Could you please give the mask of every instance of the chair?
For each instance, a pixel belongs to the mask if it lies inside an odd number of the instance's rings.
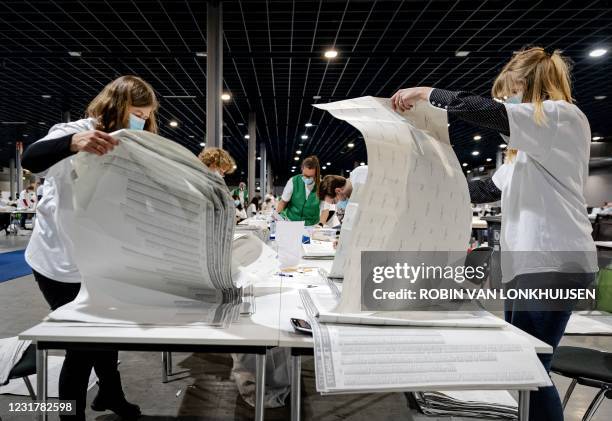
[[[28,390],[30,396],[32,400],[36,400],[36,395],[28,376],[36,373],[36,349],[34,344],[30,344],[17,364],[14,366],[9,374],[8,380],[3,385],[8,384],[10,380],[22,378]]]
[[[564,410],[576,385],[579,384],[600,389],[591,403],[581,421],[587,421],[592,418],[604,399],[612,399],[612,353],[579,347],[565,346],[560,346],[555,352],[551,367],[551,371],[562,376],[573,379],[564,397],[562,405]]]
[[[597,241],[612,241],[612,214],[598,214],[596,218],[594,232],[594,239]]]

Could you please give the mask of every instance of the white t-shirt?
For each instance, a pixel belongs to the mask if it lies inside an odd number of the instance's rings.
[[[51,166],[46,172],[43,190],[43,196],[37,207],[37,220],[25,254],[26,261],[33,269],[50,279],[61,282],[72,283],[81,283],[81,276],[72,257],[72,243],[60,225],[58,214],[61,206],[61,212],[72,212],[72,208],[65,204],[69,201],[60,199],[72,197],[70,178],[71,168],[71,156]],[[53,126],[47,135],[36,142],[42,142],[70,134],[95,129],[95,119],[83,119],[74,122],[62,123]]]
[[[246,214],[247,212],[248,217],[253,216],[257,214],[257,210],[255,204],[251,203],[247,208]]]
[[[503,281],[508,282],[518,274],[545,272],[577,272],[577,266],[588,272],[597,272],[596,248],[591,236],[591,224],[588,218],[583,192],[587,177],[591,135],[588,121],[582,112],[574,105],[564,101],[544,101],[544,111],[547,121],[544,125],[537,125],[533,117],[534,107],[531,103],[505,104],[509,116],[510,133],[508,146],[519,150],[513,164],[504,164],[493,176],[493,181],[502,192],[501,204],[503,221],[501,231],[502,269]]]
[[[284,202],[289,202],[291,199],[293,191],[293,177],[291,177],[284,188],[281,198]],[[311,192],[315,185],[314,180],[312,183],[308,185],[304,182],[305,188],[306,199],[308,198]]]

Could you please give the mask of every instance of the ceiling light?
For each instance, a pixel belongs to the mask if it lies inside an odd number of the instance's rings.
[[[477,141],[482,139],[483,138],[479,135],[476,135],[472,138]]]
[[[471,174],[471,170],[470,170],[465,171],[469,174],[470,172]]]
[[[178,122],[173,120],[174,121],[170,121],[169,125],[172,127],[176,127],[178,126]]]
[[[478,151],[473,151],[470,153],[474,156],[477,156],[481,153]]]
[[[499,148],[503,149],[507,148],[507,144],[503,143],[501,144],[499,144]]]
[[[51,95],[45,94],[46,95],[42,95],[41,94],[42,98],[47,99],[51,98]]]
[[[38,122],[38,124],[43,125],[47,124],[44,122]]]
[[[293,158],[295,159],[293,160],[298,161],[299,159],[299,157],[297,156]]]
[[[207,53],[205,52],[197,52],[194,54],[198,57],[207,57]]]
[[[291,172],[295,172],[295,169],[291,169]]]
[[[257,159],[259,161],[261,161],[262,158],[258,156]]]
[[[488,162],[491,162],[492,160],[492,158],[486,158],[487,163]]]
[[[450,127],[450,123],[447,123],[447,127]]]
[[[309,138],[308,137],[306,134],[302,134],[304,135],[301,135],[301,139],[305,140]]]
[[[360,162],[360,166],[364,166],[365,164],[365,162]]]
[[[594,96],[594,99],[597,100],[603,100],[607,98],[607,96],[603,95],[597,95],[599,96]]]
[[[69,51],[68,54],[73,57],[81,57],[81,52],[75,51]]]
[[[607,53],[607,50],[602,48],[598,48],[590,51],[589,54],[590,57],[600,57]]]
[[[597,141],[603,139],[603,137],[601,136],[593,136],[592,139],[593,141]]]
[[[326,165],[329,166],[331,165],[331,162],[327,162]]]
[[[336,50],[332,49],[325,51],[324,55],[325,57],[326,58],[331,59],[337,57],[338,53]]]
[[[312,123],[308,122],[309,123],[305,123],[305,127],[311,127],[314,125]]]
[[[297,166],[292,166],[292,169],[295,169],[296,167]]]
[[[237,167],[237,165],[233,165],[233,169],[236,169]]]
[[[296,153],[296,155],[301,155],[302,151],[301,150],[297,150]]]
[[[250,135],[249,134],[245,134],[244,137],[246,139],[250,139]]]
[[[324,170],[328,168],[326,166],[322,166],[323,171]]]
[[[456,51],[455,54],[456,57],[465,57],[469,55],[470,53],[470,51],[460,50],[461,51]]]
[[[352,143],[349,143],[347,144],[348,148],[353,148],[355,146],[354,143],[350,142]]]
[[[239,126],[244,126],[244,123],[240,122],[236,124]]]
[[[23,137],[28,137],[29,135],[28,134],[24,134]]]
[[[201,147],[205,147],[207,145],[203,142],[201,142],[200,145]]]
[[[466,163],[463,163],[462,166],[465,167],[469,164]]]
[[[232,98],[231,97],[228,93],[224,93],[221,95],[221,99],[224,101],[228,101]]]
[[[314,95],[316,96],[313,96],[313,100],[320,100],[321,98],[322,97],[318,95]]]

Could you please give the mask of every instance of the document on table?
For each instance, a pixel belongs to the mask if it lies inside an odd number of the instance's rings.
[[[234,238],[235,208],[227,187],[221,177],[207,169],[189,150],[170,140],[145,131],[122,130],[110,134],[120,142],[112,152],[102,157],[80,152],[72,158],[72,173],[65,193],[61,199],[60,226],[71,240],[71,252],[83,279],[81,291],[74,302],[53,312],[49,318],[57,320],[155,324],[211,323],[220,326],[236,316],[235,306],[240,299],[240,288],[262,276],[274,273],[273,265],[268,272],[265,268],[273,259],[271,249],[252,235]]]
[[[612,336],[612,315],[582,315],[577,313],[573,313],[569,320],[564,333],[567,335],[608,335]]]
[[[516,420],[518,417],[518,406],[516,401],[507,390],[489,390],[467,391],[458,390],[457,391],[415,392],[414,395],[416,402],[423,413],[428,416],[445,417],[450,417],[454,420],[458,417],[468,417],[472,420],[476,419],[480,420],[484,419],[489,420]]]
[[[481,329],[476,335],[473,330],[401,327],[324,324],[312,319],[316,380],[317,391],[324,393],[337,393],[413,391],[500,389],[534,389],[538,387],[551,385],[550,379],[533,349],[517,333],[493,329]]]
[[[333,259],[336,252],[331,241],[311,240],[309,244],[302,244],[303,249],[303,253],[302,258],[307,259]]]
[[[346,121],[361,132],[366,144],[368,156],[368,175],[365,183],[359,192],[359,205],[348,222],[352,231],[348,244],[341,245],[346,251],[343,268],[345,288],[337,311],[354,313],[360,311],[361,295],[361,251],[464,251],[467,247],[471,230],[471,209],[466,179],[449,141],[446,111],[434,107],[424,102],[417,103],[413,110],[400,114],[392,110],[390,100],[385,98],[362,97],[324,104],[316,104],[315,107],[329,111],[334,117]]]

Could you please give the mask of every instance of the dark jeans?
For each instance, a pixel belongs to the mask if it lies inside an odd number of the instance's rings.
[[[546,303],[528,302],[515,302],[507,299],[505,303],[505,319],[514,326],[552,346],[554,353],[563,335],[573,307],[577,303],[569,301],[564,303],[564,310],[550,310],[552,307]],[[544,273],[519,275],[510,282],[507,288],[546,288],[551,286],[585,288],[595,280],[595,274],[577,274],[548,272]],[[541,388],[530,394],[530,408],[529,419],[533,421],[563,421],[563,412],[560,398],[555,386]],[[553,354],[537,354],[546,371],[550,372]]]
[[[119,374],[117,369],[118,351],[85,351],[67,350],[66,355],[59,378],[59,400],[76,400],[76,417],[61,417],[62,420],[77,419],[84,419],[88,383],[91,371],[93,367],[100,381],[100,392],[111,394],[121,392],[121,386]],[[34,277],[47,302],[53,310],[74,300],[80,289],[81,283],[65,283],[52,280],[33,270]]]

